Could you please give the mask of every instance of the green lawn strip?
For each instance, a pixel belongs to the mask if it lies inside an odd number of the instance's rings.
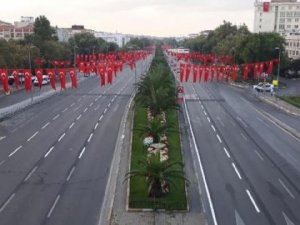
[[[281,99],[299,108],[300,108],[300,96],[280,96]]]
[[[163,197],[155,200],[147,197],[147,183],[143,177],[133,177],[130,181],[130,185],[129,208],[144,208],[155,209],[157,208],[171,210],[185,210],[187,206],[185,187],[185,182],[180,179],[174,179],[173,182],[177,184],[175,188],[172,184],[170,188],[170,193]],[[178,131],[167,134],[169,143],[169,159],[171,162],[176,161],[182,161],[181,146],[180,144],[179,129],[177,114],[175,110],[173,110],[167,113],[167,121],[175,125],[174,129]],[[131,160],[131,171],[139,168],[138,161],[147,157],[147,152],[145,148],[142,143],[142,140],[137,132],[133,131],[132,149]],[[135,110],[134,124],[134,128],[138,126],[138,124],[147,123],[146,110],[137,106]],[[178,169],[182,169],[179,166]]]

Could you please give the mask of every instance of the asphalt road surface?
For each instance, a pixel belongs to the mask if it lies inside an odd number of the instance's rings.
[[[123,72],[119,74],[111,86],[99,87],[99,79],[95,77],[90,77],[80,84],[77,90],[69,89],[27,109],[5,120],[0,123],[0,181],[0,225],[39,225],[43,224],[60,225],[80,225],[84,224],[93,225],[98,224],[100,211],[117,139],[121,119],[133,92],[135,79],[133,71],[126,67]],[[138,62],[137,73],[139,75],[147,63]],[[17,98],[15,94],[13,102]]]
[[[287,116],[273,108],[269,108],[256,103],[248,93],[243,93],[238,89],[226,85],[212,82],[207,84],[185,84],[185,106],[191,133],[194,138],[194,148],[198,153],[198,173],[203,169],[207,190],[204,204],[208,212],[210,224],[231,225],[295,225],[300,224],[300,141],[276,125],[260,112],[266,110],[288,124],[295,120],[295,128],[300,129],[298,119]]]

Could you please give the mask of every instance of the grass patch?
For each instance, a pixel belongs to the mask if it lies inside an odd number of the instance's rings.
[[[179,210],[183,210],[187,209],[187,204],[185,188],[185,182],[181,179],[173,179],[173,182],[177,184],[175,188],[172,184],[169,193],[161,198],[154,199],[147,197],[147,183],[144,177],[132,177],[130,182],[129,208],[143,208],[156,209]],[[169,144],[169,161],[171,162],[178,161],[182,162],[181,146],[180,139],[179,129],[178,118],[176,110],[171,110],[167,112],[167,121],[174,125],[174,129],[178,132],[167,133]],[[139,169],[139,160],[144,160],[147,156],[147,151],[143,144],[138,132],[133,130],[132,148],[131,161],[131,170]],[[136,128],[139,124],[143,124],[147,123],[146,109],[136,106],[135,110],[134,123],[134,128]],[[181,169],[179,167],[175,169]]]
[[[300,96],[280,96],[280,100],[281,99],[299,108],[300,108]]]

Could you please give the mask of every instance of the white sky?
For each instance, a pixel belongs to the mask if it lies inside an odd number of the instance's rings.
[[[36,17],[40,15],[45,15],[50,21],[52,26],[65,27],[70,27],[75,24],[82,25],[86,28],[98,31],[117,32],[132,34],[142,34],[158,36],[177,36],[186,35],[192,33],[197,33],[203,30],[216,28],[225,20],[237,25],[245,23],[251,32],[253,30],[254,12],[254,0],[173,0],[9,0],[1,5],[0,16],[0,20],[12,23],[15,21],[19,21],[21,16],[31,16]]]

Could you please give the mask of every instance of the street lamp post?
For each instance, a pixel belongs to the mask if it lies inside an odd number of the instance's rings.
[[[277,83],[278,81],[277,85],[278,84],[277,86],[279,87],[279,81],[280,67],[281,56],[281,52],[280,47],[277,47],[274,49],[278,50],[278,58],[279,62],[278,60],[277,74]]]

